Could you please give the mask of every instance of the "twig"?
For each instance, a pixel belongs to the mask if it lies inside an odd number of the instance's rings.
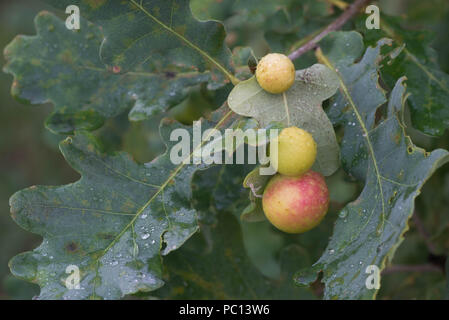
[[[414,223],[419,233],[424,240],[430,253],[437,255],[437,250],[435,246],[430,239],[430,236],[426,230],[423,224],[416,211],[415,211],[412,217]]]
[[[346,10],[334,21],[330,24],[321,32],[305,44],[290,54],[289,57],[292,61],[298,58],[306,52],[311,50],[316,47],[318,42],[322,39],[329,33],[336,30],[340,29],[347,21],[361,10],[365,6],[371,1],[369,0],[357,0],[349,6],[347,10]]]
[[[400,272],[419,272],[417,273],[426,272],[435,272],[442,273],[443,271],[441,268],[435,265],[431,264],[422,264],[420,265],[392,265],[386,268],[382,271],[382,275]]]
[[[258,195],[257,192],[260,188],[260,185],[258,188],[254,188],[256,187],[251,183],[250,182],[249,186],[253,194],[256,198],[262,198],[262,195]]]

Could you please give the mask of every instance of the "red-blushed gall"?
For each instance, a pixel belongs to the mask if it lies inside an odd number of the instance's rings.
[[[319,173],[313,171],[309,171],[303,175],[298,177],[290,177],[277,174],[270,180],[265,189],[262,200],[263,206],[263,210],[268,220],[277,228],[282,231],[289,233],[303,233],[313,228],[319,224],[327,213],[329,202],[329,192],[324,177]]]
[[[256,78],[259,84],[264,90],[273,94],[277,94],[282,93],[289,89],[293,84],[295,80],[295,68],[293,62],[285,55],[277,53],[272,53],[263,57],[258,63],[256,71]]]

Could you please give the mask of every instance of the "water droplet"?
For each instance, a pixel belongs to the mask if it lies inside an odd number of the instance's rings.
[[[345,218],[347,215],[347,211],[344,210],[340,212],[339,215],[340,218]]]
[[[144,234],[140,237],[144,240],[148,239],[150,236],[150,234],[148,233],[146,233]]]

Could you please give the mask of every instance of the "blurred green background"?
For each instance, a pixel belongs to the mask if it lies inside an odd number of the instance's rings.
[[[17,226],[10,217],[8,199],[16,191],[36,184],[51,185],[60,185],[75,181],[79,176],[65,162],[58,150],[58,143],[63,137],[54,135],[44,128],[43,123],[51,109],[50,105],[38,106],[23,105],[11,99],[10,92],[12,77],[0,72],[0,254],[0,299],[29,299],[38,293],[38,287],[10,276],[7,263],[10,258],[19,253],[33,248],[39,244],[40,239]],[[416,227],[416,220],[411,222],[410,230],[406,235],[406,239],[398,251],[393,262],[397,265],[434,265],[442,270],[431,272],[393,272],[385,275],[382,280],[382,287],[378,295],[379,299],[443,299],[447,290],[447,283],[442,269],[449,249],[449,166],[447,165],[436,173],[424,188],[422,194],[417,201],[416,210],[422,225],[430,235],[428,241],[432,242],[432,251]],[[385,12],[396,15],[407,14],[406,23],[415,29],[421,27],[434,30],[436,34],[434,45],[438,52],[441,66],[445,72],[449,71],[449,1],[443,0],[422,1],[416,0],[385,0],[379,2],[381,13]],[[151,121],[129,124],[125,115],[107,122],[105,126],[98,133],[111,149],[119,148],[132,153],[136,160],[142,162],[152,159],[162,148],[156,131],[158,118]],[[35,34],[33,23],[34,16],[41,10],[52,10],[48,6],[37,0],[0,1],[0,47],[4,48],[17,34]],[[429,138],[409,128],[409,133],[416,144],[430,150],[441,147],[449,150],[449,133],[440,138]],[[251,39],[242,39],[240,44],[253,45],[257,53],[265,49],[256,43],[257,37]],[[341,175],[329,181],[331,192],[341,189]],[[237,30],[235,19],[226,19],[226,13],[222,13],[228,31]],[[1,55],[0,62],[2,66],[6,63]],[[252,252],[253,259],[257,259],[257,252]],[[249,227],[243,232],[249,232],[255,227]],[[348,193],[354,193],[353,189],[349,187]],[[275,237],[272,245],[277,246]],[[201,0],[193,0],[197,5]],[[341,195],[344,199],[348,195]]]

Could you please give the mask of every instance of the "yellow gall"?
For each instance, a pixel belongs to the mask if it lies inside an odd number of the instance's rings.
[[[259,84],[264,90],[273,94],[277,94],[282,93],[289,89],[293,84],[295,80],[295,67],[291,60],[285,55],[277,53],[272,53],[263,57],[258,63],[256,71],[256,78]]]
[[[315,161],[317,153],[317,146],[311,134],[304,130],[296,127],[290,127],[282,130],[278,137],[274,139],[271,143],[278,143],[278,150],[277,154],[270,154],[270,160],[272,165],[280,174],[288,176],[299,176],[306,172],[311,168]]]

